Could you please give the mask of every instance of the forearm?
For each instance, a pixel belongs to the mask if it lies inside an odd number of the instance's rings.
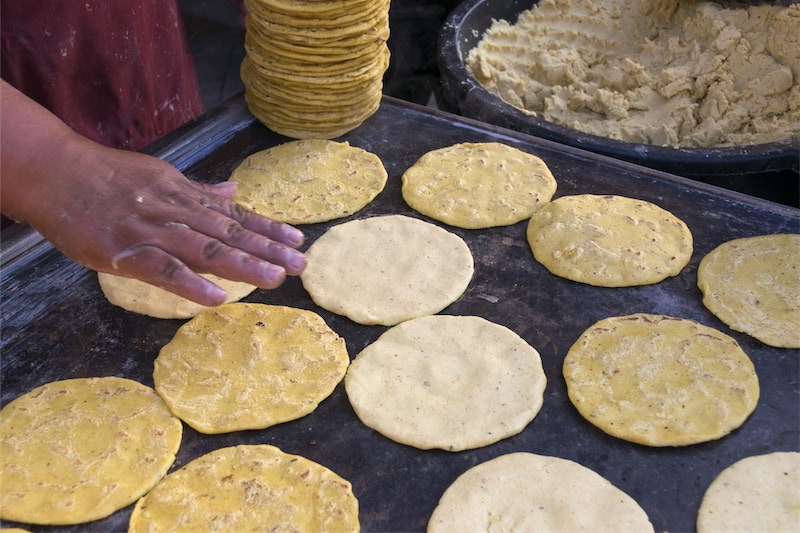
[[[0,81],[0,166],[0,209],[8,217],[36,225],[38,216],[43,211],[41,207],[42,201],[58,193],[58,189],[67,185],[67,178],[57,184],[54,178],[76,169],[77,147],[91,142],[78,135],[57,117],[4,81]]]

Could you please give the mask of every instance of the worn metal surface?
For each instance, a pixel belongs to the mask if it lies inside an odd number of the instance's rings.
[[[775,349],[729,329],[704,308],[695,280],[701,257],[726,240],[759,234],[800,231],[800,210],[794,209],[388,98],[377,114],[342,139],[379,155],[388,170],[389,183],[375,201],[351,218],[400,213],[425,219],[406,206],[400,195],[400,175],[425,152],[459,142],[500,141],[537,155],[547,162],[558,182],[557,196],[584,193],[622,194],[654,202],[684,220],[693,232],[695,251],[689,264],[680,275],[651,286],[612,289],[593,287],[556,278],[535,262],[525,239],[526,223],[485,230],[449,229],[466,240],[475,258],[475,275],[464,296],[442,313],[478,315],[512,329],[540,352],[548,380],[542,411],[521,434],[489,446],[465,452],[424,451],[392,442],[363,425],[354,414],[341,383],[312,415],[265,430],[203,436],[187,427],[174,469],[215,448],[246,443],[269,443],[325,465],[353,483],[363,531],[422,531],[441,494],[458,475],[478,463],[508,452],[525,451],[568,458],[589,467],[635,498],[648,514],[657,531],[693,531],[696,512],[705,488],[722,469],[746,456],[780,450],[800,450],[800,355],[797,350]],[[609,437],[581,418],[568,400],[560,366],[569,347],[587,327],[601,318],[635,312],[657,313],[693,319],[732,335],[753,360],[762,386],[758,408],[739,430],[718,441],[680,448],[649,448]],[[6,261],[0,272],[2,303],[2,406],[26,391],[50,381],[83,376],[122,376],[152,386],[153,360],[183,322],[138,316],[110,305],[101,294],[94,274],[68,261],[47,244],[38,244]],[[225,180],[242,159],[256,151],[286,141],[252,120],[240,96],[151,148],[151,152],[173,162],[195,180],[214,182]],[[316,310],[345,340],[352,359],[387,328],[361,325],[316,307],[296,277],[275,291],[257,291],[245,300]],[[33,531],[125,531],[132,506],[100,521],[70,528],[27,528]],[[338,220],[304,227],[309,245]]]

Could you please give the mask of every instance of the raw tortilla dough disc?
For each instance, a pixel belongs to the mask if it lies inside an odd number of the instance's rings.
[[[708,254],[701,260],[698,270],[698,286],[703,294],[703,302],[708,309],[734,330],[748,334],[771,346],[786,348],[800,348],[800,234],[776,234],[737,239],[723,243]]]
[[[575,281],[604,287],[621,287],[652,284],[678,274],[691,258],[693,247],[692,236],[686,224],[671,213],[649,202],[620,196],[603,196],[587,194],[561,197],[545,205],[532,216],[527,231],[527,238],[536,260],[554,274]]]
[[[453,226],[470,229],[475,229],[510,225],[529,218],[538,209],[551,199],[556,190],[556,182],[546,164],[537,157],[502,143],[489,142],[485,143],[462,143],[429,152],[412,165],[402,176],[402,194],[405,201],[416,211]]]
[[[644,511],[635,500],[595,472],[579,464],[569,460],[523,452],[518,452],[500,456],[471,468],[457,478],[443,494],[428,523],[427,533],[474,532],[495,531],[499,532],[532,531],[547,533],[654,532],[653,527]]]
[[[606,433],[625,440],[650,446],[682,446],[721,438],[740,426],[755,409],[759,396],[759,383],[753,364],[734,339],[718,331],[691,320],[658,315],[636,314],[603,319],[587,329],[568,351],[563,364],[563,373],[567,386],[569,398],[583,417]]]
[[[455,316],[435,315],[409,320],[388,330],[356,357],[345,378],[346,390],[351,404],[362,422],[393,440],[422,449],[440,448],[450,452],[485,446],[519,433],[536,416],[542,405],[546,379],[538,352],[510,329],[475,316]]]
[[[706,490],[698,512],[697,533],[710,533],[730,531],[759,533],[768,531],[785,532],[800,530],[800,452],[775,452],[768,454],[748,457],[740,460],[722,471]]]
[[[302,283],[316,304],[332,312],[343,315],[360,324],[390,326],[409,319],[437,313],[458,299],[466,290],[474,271],[473,257],[467,245],[460,237],[433,224],[402,215],[391,215],[351,221],[332,227],[308,248],[306,253],[307,265],[301,276]]]
[[[313,411],[321,401],[328,397],[344,376],[349,360],[344,340],[331,330],[320,316],[313,312],[289,307],[244,303],[231,303],[204,311],[179,328],[172,340],[161,349],[155,361],[154,380],[156,389],[173,412],[193,428],[203,433],[218,433],[264,428],[301,417]]]
[[[162,319],[184,319],[192,317],[209,308],[155,286],[136,279],[100,272],[97,277],[102,291],[109,302],[128,311]],[[237,302],[254,291],[256,287],[247,283],[232,281],[210,274],[199,274],[227,291],[226,303]]]
[[[350,483],[327,468],[300,456],[288,454],[271,445],[241,445],[217,450],[200,457],[167,476],[149,493],[138,502],[130,518],[129,533],[158,531],[189,532],[214,530],[227,531],[262,531],[359,532],[358,504]]]
[[[230,181],[238,183],[236,201],[259,214],[290,224],[301,224],[321,222],[350,215],[361,209],[374,199],[383,189],[387,180],[387,172],[377,156],[360,148],[351,146],[346,142],[337,142],[321,139],[288,142],[254,154],[245,159],[232,173]]]
[[[0,493],[0,515],[2,519],[36,524],[59,525],[77,524],[101,519],[134,502],[156,484],[173,464],[182,436],[182,425],[153,389],[134,381],[116,377],[70,379],[45,384],[13,400],[0,411],[0,445],[2,489]]]

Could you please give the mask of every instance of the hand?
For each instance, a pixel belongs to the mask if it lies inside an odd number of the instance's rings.
[[[2,208],[10,217],[27,222],[67,256],[88,268],[140,279],[204,305],[216,305],[225,301],[224,291],[195,272],[208,272],[233,280],[247,282],[263,288],[275,288],[283,282],[286,275],[298,275],[305,267],[304,255],[295,249],[303,242],[302,232],[290,226],[262,217],[241,207],[232,200],[236,190],[234,184],[204,185],[189,180],[175,168],[155,157],[101,146],[76,134],[41,108],[35,109],[26,122],[6,122],[14,112],[8,101],[17,98],[4,83],[2,117]]]

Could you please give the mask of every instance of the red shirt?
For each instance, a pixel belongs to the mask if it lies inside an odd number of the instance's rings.
[[[194,64],[187,43],[177,0],[0,0],[0,71],[2,78],[53,112],[79,133],[105,145],[138,150],[203,112]]]

